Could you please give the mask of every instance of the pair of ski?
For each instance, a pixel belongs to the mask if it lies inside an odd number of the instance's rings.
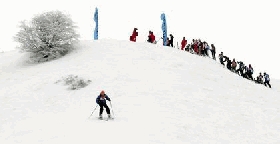
[[[110,120],[114,120],[114,118],[112,117],[109,118],[109,117],[106,118],[98,117],[99,120],[103,120],[107,121]]]

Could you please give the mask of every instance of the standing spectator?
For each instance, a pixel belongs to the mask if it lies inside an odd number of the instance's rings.
[[[174,37],[171,33],[170,35],[169,44],[170,47],[174,47],[173,43]]]
[[[167,45],[166,46],[170,46],[170,40],[167,36]],[[164,40],[163,42],[163,46],[165,46],[164,44]],[[163,40],[163,37],[160,38]]]
[[[232,62],[231,67],[233,72],[236,72],[237,62],[236,64],[235,57]]]
[[[202,56],[201,55],[203,46],[203,44],[199,38],[198,43],[198,55]]]
[[[171,45],[170,44],[170,40],[167,36],[167,46]],[[164,46],[164,43],[163,44]]]
[[[259,77],[258,75],[257,78],[256,83],[263,84],[263,77],[262,73],[259,73]]]
[[[131,36],[130,37],[130,41],[136,42],[136,37],[138,36],[138,32],[136,31],[139,29],[135,28],[134,29]]]
[[[211,54],[210,50],[211,52],[210,47],[206,41],[205,43],[205,52],[208,57],[210,57],[210,52]]]
[[[222,51],[219,55],[219,60],[222,65],[226,65],[224,63],[223,57],[224,59],[223,53]]]
[[[229,70],[231,71],[232,70],[232,66],[231,68],[232,63],[229,57],[224,56],[227,62],[227,65],[226,65]]]
[[[196,54],[198,54],[198,41],[193,39],[193,48]]]
[[[249,78],[248,73],[249,73],[249,69],[248,66],[245,65],[244,68],[244,76],[243,77],[248,79]]]
[[[271,86],[269,82],[270,82],[270,80],[269,76],[265,71],[264,74],[264,78],[265,80],[264,85],[267,86],[268,84],[269,88],[271,88]]]
[[[181,50],[184,50],[187,44],[187,41],[184,36],[183,39],[181,42]]]
[[[206,42],[201,42],[201,55],[204,56],[206,55],[206,49],[205,48]]]
[[[241,61],[236,62],[239,64],[239,67],[237,71],[236,71],[240,76],[245,77],[244,73],[245,67],[244,63]]]
[[[216,53],[216,49],[214,45],[215,44],[211,44],[211,49],[212,57],[215,61],[216,59],[215,55]]]
[[[148,39],[147,42],[154,43],[155,43],[155,37],[152,31],[149,31]]]
[[[254,72],[252,67],[250,63],[249,66],[247,69],[247,75],[249,79],[253,80],[253,76],[252,78],[253,72]]]

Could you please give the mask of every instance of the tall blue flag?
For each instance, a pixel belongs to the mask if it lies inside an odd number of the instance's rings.
[[[165,15],[163,12],[161,15],[162,24],[163,38],[163,45],[166,46],[167,44],[167,28]]]
[[[98,40],[98,8],[96,8],[95,11],[94,16],[94,20],[96,24],[94,32],[94,40]]]

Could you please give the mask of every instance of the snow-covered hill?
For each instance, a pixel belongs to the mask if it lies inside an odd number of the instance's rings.
[[[27,143],[54,144],[69,143],[90,144],[95,143],[156,144],[163,143],[167,144],[208,143],[280,143],[280,101],[279,81],[272,82],[272,89],[267,88],[262,85],[258,85],[237,75],[232,73],[215,61],[205,57],[200,57],[177,49],[145,43],[134,43],[125,41],[109,40],[101,40],[97,41],[82,41],[76,51],[60,59],[40,64],[25,64],[26,55],[13,51],[0,54],[0,66],[1,70],[0,81],[0,144]],[[98,109],[89,120],[89,116],[96,105],[95,100],[99,93],[103,88],[112,101],[113,110],[115,115],[115,120],[105,121],[97,120]],[[93,81],[88,86],[79,90],[68,90],[66,86],[56,83],[61,78],[71,74]]]

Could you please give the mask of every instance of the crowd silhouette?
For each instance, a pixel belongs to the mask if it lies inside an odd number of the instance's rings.
[[[254,70],[251,64],[247,65],[246,65],[241,61],[236,61],[236,59],[235,58],[231,59],[229,57],[225,56],[223,52],[221,52],[218,56],[218,58],[219,62],[229,70],[234,73],[239,75],[240,76],[249,80],[251,80],[258,84],[262,84],[271,88],[270,80],[269,76],[265,71],[262,75],[261,71],[258,76],[255,78],[253,78]],[[208,57],[214,60],[216,60],[216,48],[214,44],[212,44],[209,46],[208,42],[204,41],[200,39],[192,39],[191,43],[189,45],[187,40],[184,36],[181,41],[181,45],[180,48],[177,42],[177,45],[178,49],[200,56]],[[147,42],[155,44],[157,43],[156,38],[153,32],[149,30],[148,38]],[[167,39],[167,46],[174,48],[175,48],[174,43],[174,37],[171,33]],[[130,37],[130,41],[136,42],[136,38],[138,35],[137,28],[134,28],[132,35]],[[160,38],[163,39],[163,37]]]

